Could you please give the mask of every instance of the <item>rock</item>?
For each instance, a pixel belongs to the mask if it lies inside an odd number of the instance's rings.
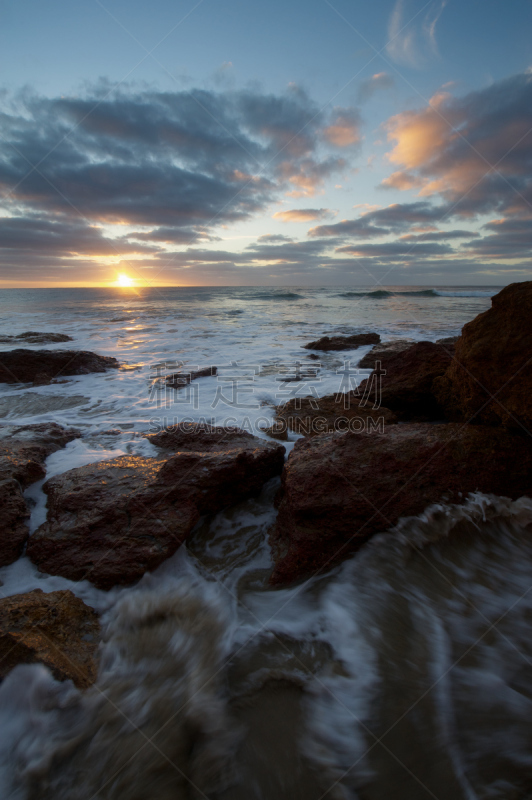
[[[430,504],[442,501],[453,503],[462,503],[467,493],[477,491],[502,495],[514,499],[532,492],[532,445],[523,437],[510,434],[502,429],[453,423],[441,425],[414,423],[388,426],[384,434],[331,434],[299,440],[295,445],[283,472],[278,518],[270,539],[276,565],[270,582],[275,584],[289,582],[331,567],[347,557],[372,535],[392,528],[402,517],[420,514]]]
[[[73,341],[72,337],[65,334],[36,332],[27,332],[14,336],[0,336],[0,343],[23,342],[30,344],[39,344],[60,343],[69,341]]]
[[[63,447],[69,442],[81,436],[81,432],[76,429],[64,428],[56,423],[40,423],[20,426],[14,425],[0,425],[0,480],[8,478],[15,478],[24,488],[45,476],[44,462],[47,457]]]
[[[46,593],[38,589],[25,594],[16,595],[0,600],[0,678],[5,677],[10,670],[18,664],[41,663],[47,666],[58,680],[72,680],[78,688],[88,688],[97,678],[96,654],[100,637],[100,625],[97,613],[69,590]]]
[[[35,386],[50,385],[52,382],[52,377],[48,373],[40,372],[35,375],[33,382],[34,387]]]
[[[211,429],[207,426],[193,426],[190,430],[172,429],[150,437],[153,443],[178,452],[163,462],[155,458],[123,457],[78,468],[53,478],[44,484],[49,506],[48,520],[31,536],[26,554],[42,571],[76,580],[87,578],[100,588],[107,589],[117,584],[131,583],[172,555],[188,536],[202,515],[213,513],[258,493],[265,482],[282,471],[285,448],[236,429]]]
[[[372,344],[376,344],[380,342],[380,336],[376,333],[365,333],[348,336],[340,336],[330,337],[326,336],[302,346],[306,349],[325,351],[351,350],[363,346]]]
[[[384,342],[376,345],[362,358],[358,364],[359,368],[368,369],[366,368],[375,369],[375,362],[378,360],[383,365],[393,356],[397,353],[405,351],[414,344],[413,340],[407,339],[398,339],[387,342]]]
[[[493,425],[502,425],[511,429],[532,431],[532,281],[509,285],[492,298],[492,307],[465,325],[456,344],[456,360],[450,364],[444,376],[435,381],[434,392],[449,418]]]
[[[54,423],[42,423],[24,426],[4,425],[0,426],[0,505],[2,512],[0,519],[0,566],[4,566],[13,562],[21,555],[28,536],[27,522],[29,514],[22,492],[31,483],[45,476],[44,462],[47,456],[59,449],[71,440],[80,436],[80,431],[73,429],[65,429]]]
[[[50,350],[38,350],[19,349],[0,353],[0,382],[9,383],[21,383],[39,381],[46,383],[59,376],[70,375],[79,375],[105,371],[110,368],[119,368],[119,362],[113,357],[101,356],[88,351]]]
[[[440,418],[444,415],[433,393],[433,383],[436,378],[443,375],[451,362],[452,357],[450,346],[436,344],[429,342],[418,342],[407,349],[387,357],[381,378],[375,370],[371,376],[360,384],[359,389],[362,393],[371,390],[373,395],[374,390],[371,386],[371,380],[380,381],[380,389],[374,387],[375,391],[379,391],[381,404],[397,413],[403,419],[427,420]]]
[[[0,527],[0,566],[8,565],[18,559],[22,553],[29,532],[27,524],[30,514],[23,496],[20,485],[14,478],[0,480],[0,508],[2,509]]]
[[[293,398],[277,408],[274,425],[265,431],[269,435],[286,441],[288,431],[311,436],[327,432],[350,430],[354,432],[373,430],[386,424],[394,424],[397,420],[396,414],[386,408],[373,409],[372,401],[360,406],[361,397],[352,391],[347,393],[340,393],[320,398],[310,396]]]
[[[231,449],[260,447],[264,442],[248,432],[235,427],[212,426],[204,423],[183,422],[175,426],[163,429],[155,434],[149,434],[145,437],[155,446],[174,453],[178,451],[203,452],[218,452]]]
[[[449,336],[451,337],[447,337],[441,338],[436,340],[436,344],[445,345],[455,345],[458,340],[461,337],[457,336]]]
[[[187,372],[185,371],[171,374],[166,376],[165,379],[166,385],[171,388],[175,388],[177,389],[189,385],[192,381],[202,377],[209,377],[217,375],[217,366],[211,366],[199,370]]]

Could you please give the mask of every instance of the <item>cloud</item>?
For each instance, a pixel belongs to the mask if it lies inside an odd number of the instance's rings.
[[[350,108],[336,108],[333,110],[334,118],[330,125],[324,129],[323,133],[324,137],[328,143],[340,148],[350,147],[359,143],[361,139],[360,128],[361,123],[359,113],[356,109]]]
[[[257,241],[263,243],[270,243],[272,244],[284,242],[290,242],[294,241],[293,238],[280,234],[265,234],[260,236],[259,236]]]
[[[382,181],[380,185],[383,188],[388,188],[402,190],[407,190],[415,188],[419,188],[423,186],[423,182],[420,178],[403,171],[396,171],[387,178]]]
[[[344,220],[338,223],[311,228],[308,235],[312,237],[343,236],[356,236],[360,238],[368,238],[406,230],[414,223],[428,224],[439,221],[447,215],[448,207],[435,206],[424,200],[407,204],[394,204],[370,211],[353,220]]]
[[[315,220],[326,219],[334,216],[335,212],[325,208],[314,209],[310,208],[304,209],[296,209],[277,212],[273,214],[273,219],[278,219],[284,222],[309,222]]]
[[[1,207],[12,222],[3,222],[3,251],[27,247],[29,242],[60,259],[69,259],[72,254],[130,253],[135,254],[165,252],[169,245],[187,245],[216,240],[215,227],[246,220],[265,211],[287,191],[293,196],[312,196],[321,190],[328,178],[345,168],[347,161],[330,153],[332,145],[324,146],[323,130],[338,124],[339,110],[325,113],[297,86],[276,95],[248,89],[242,91],[198,90],[167,92],[129,88],[115,93],[105,81],[76,97],[44,97],[28,90],[3,100],[0,131],[5,147],[0,163],[0,189],[7,196]],[[355,118],[345,109],[346,120]],[[17,240],[17,229],[26,231]],[[116,225],[117,235],[108,234]],[[105,237],[97,226],[105,226]]]
[[[437,256],[446,255],[454,252],[450,246],[443,244],[429,242],[425,243],[417,243],[412,244],[407,242],[396,241],[377,244],[372,244],[350,245],[337,248],[337,252],[344,253],[348,253],[355,256],[369,256],[390,257],[395,258],[408,256],[411,258],[418,258],[421,256]]]
[[[400,241],[409,242],[443,241],[455,239],[472,238],[480,236],[478,232],[463,230],[452,230],[450,231],[437,231],[433,232],[429,231],[418,234],[411,233],[400,236]]]
[[[377,91],[381,90],[392,89],[395,85],[394,78],[386,72],[382,72],[373,75],[359,84],[358,95],[358,100],[360,103],[367,102]]]
[[[297,164],[292,161],[281,162],[276,171],[277,177],[281,182],[291,184],[294,188],[286,194],[292,198],[312,197],[322,190],[324,183],[336,173],[343,171],[347,166],[347,161],[342,158],[331,157],[320,162],[310,158],[300,160]]]
[[[153,246],[128,242],[123,240],[106,237],[99,228],[86,225],[82,220],[70,219],[51,219],[45,216],[0,217],[0,249],[5,257],[9,257],[9,251],[23,253],[27,258],[31,252],[56,258],[62,256],[88,256],[99,257],[157,252],[157,248]]]
[[[475,241],[469,242],[463,245],[473,254],[490,259],[504,259],[529,258],[532,251],[532,217],[518,219],[502,219],[493,221],[484,225],[483,229],[489,231],[489,235]]]
[[[395,184],[395,188],[411,188],[412,182],[420,187],[420,195],[426,197],[438,195],[464,216],[494,212],[508,214],[529,212],[532,202],[532,75],[519,74],[493,84],[486,88],[457,99],[443,92],[435,96],[427,108],[400,113],[386,122],[388,138],[394,145],[387,158],[401,169],[388,179],[385,185]]]
[[[373,225],[371,221],[362,217],[354,220],[343,220],[336,224],[318,226],[310,229],[307,234],[312,238],[321,237],[342,237],[353,236],[361,238],[368,238],[385,235],[389,233],[389,229]]]
[[[446,5],[447,0],[434,0],[428,4],[420,0],[397,0],[389,20],[388,31],[389,40],[386,49],[388,54],[395,62],[408,67],[421,68],[431,59],[439,55],[436,37],[436,29],[437,23]]]

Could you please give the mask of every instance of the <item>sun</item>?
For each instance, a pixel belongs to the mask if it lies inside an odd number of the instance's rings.
[[[118,286],[123,287],[130,287],[134,286],[134,280],[125,274],[119,274],[116,282]]]

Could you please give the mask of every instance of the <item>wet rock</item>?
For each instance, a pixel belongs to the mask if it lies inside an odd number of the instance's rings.
[[[382,366],[393,356],[410,348],[415,342],[409,339],[398,339],[387,342],[384,342],[376,345],[362,358],[358,364],[359,368],[368,369],[366,368],[375,369],[375,362],[380,361]]]
[[[318,340],[309,343],[303,346],[306,349],[325,351],[335,351],[355,349],[362,346],[366,346],[372,344],[376,344],[380,342],[380,336],[376,333],[364,333],[348,336],[323,337]]]
[[[24,425],[0,425],[0,479],[15,478],[24,488],[45,476],[44,462],[47,457],[63,447],[69,442],[81,436],[81,432],[77,429],[61,427],[57,423],[43,423]]]
[[[66,429],[54,423],[41,423],[43,424],[20,426],[10,425],[0,425],[0,507],[2,511],[0,518],[0,567],[14,562],[21,554],[28,535],[27,521],[30,515],[22,494],[25,487],[45,476],[44,462],[47,456],[64,446],[71,440],[80,436],[80,432],[75,429]]]
[[[35,663],[45,664],[58,680],[72,680],[78,688],[85,688],[94,683],[97,673],[96,656],[100,635],[100,625],[97,613],[69,590],[46,593],[38,589],[26,594],[16,595],[0,600],[0,678],[5,677],[10,670],[18,664]]]
[[[212,366],[194,371],[183,371],[165,376],[165,382],[168,387],[177,389],[189,385],[192,381],[202,377],[209,377],[217,375],[217,366]]]
[[[268,435],[286,441],[288,432],[311,436],[328,432],[349,430],[356,432],[380,429],[386,424],[394,424],[397,420],[396,415],[388,409],[383,407],[374,410],[372,402],[366,402],[362,406],[360,395],[353,391],[317,398],[310,396],[293,398],[277,408],[273,426],[265,431]]]
[[[532,431],[532,281],[509,285],[492,298],[492,307],[465,325],[456,344],[456,359],[449,366],[445,374],[435,382],[434,390],[437,397],[450,419],[504,426],[518,430]]]
[[[378,394],[382,405],[393,410],[403,419],[416,419],[421,421],[442,418],[443,412],[433,393],[434,380],[445,373],[452,360],[452,350],[450,345],[440,345],[430,342],[418,342],[407,349],[388,356],[382,371],[374,371],[371,376],[360,384],[359,391],[363,393],[369,392]]]
[[[69,335],[56,333],[36,332],[27,332],[13,336],[6,335],[4,336],[0,336],[0,343],[16,343],[41,344],[60,343],[74,340]]]
[[[41,382],[46,383],[56,378],[68,375],[78,375],[103,372],[110,368],[119,368],[119,362],[113,357],[101,356],[88,351],[50,350],[39,350],[17,349],[0,353],[0,382],[9,383]]]
[[[133,582],[171,556],[188,536],[202,515],[213,513],[258,493],[265,482],[282,471],[285,448],[234,429],[213,429],[203,426],[204,430],[188,431],[174,429],[152,436],[150,441],[176,453],[165,461],[153,458],[123,457],[78,468],[53,478],[43,485],[48,497],[48,520],[31,536],[27,551],[29,557],[42,571],[78,580],[86,578],[102,589]]]
[[[272,583],[289,582],[331,567],[349,556],[374,534],[391,528],[403,517],[420,514],[430,504],[440,502],[462,503],[469,492],[482,491],[516,499],[532,492],[532,447],[526,438],[509,434],[502,429],[453,423],[440,425],[418,423],[388,426],[383,434],[331,434],[298,440],[289,458],[282,476],[282,493],[276,525],[271,534],[271,543],[275,561]]]

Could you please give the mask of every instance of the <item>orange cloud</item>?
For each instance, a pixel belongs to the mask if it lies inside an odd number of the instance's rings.
[[[331,158],[325,161],[319,162],[312,159],[305,159],[297,164],[289,161],[282,162],[276,170],[281,180],[292,184],[295,188],[286,194],[294,198],[314,196],[317,192],[321,190],[326,179],[336,172],[344,169],[348,165],[344,159]]]
[[[360,142],[360,121],[358,113],[354,110],[350,109],[338,109],[333,123],[324,129],[323,133],[326,140],[331,144],[337,147],[347,147],[352,146]]]
[[[335,212],[325,208],[321,209],[296,209],[277,212],[273,215],[273,219],[278,219],[284,222],[308,222],[333,217]]]
[[[458,214],[468,216],[495,208],[514,214],[527,210],[532,159],[532,78],[523,73],[461,98],[454,98],[445,91],[438,92],[424,109],[400,113],[389,119],[385,125],[388,140],[393,146],[387,156],[389,162],[398,168],[380,186],[402,190],[417,188],[422,198],[438,194],[459,207]]]
[[[401,190],[406,190],[423,186],[423,181],[417,177],[402,171],[397,171],[381,182],[381,187],[390,188]]]
[[[431,160],[438,151],[446,145],[452,125],[440,110],[444,102],[449,96],[442,93],[431,98],[429,107],[419,112],[409,111],[401,113],[391,118],[386,124],[388,141],[396,142],[393,148],[388,155],[388,159],[391,163],[400,165],[409,169],[414,169]]]

